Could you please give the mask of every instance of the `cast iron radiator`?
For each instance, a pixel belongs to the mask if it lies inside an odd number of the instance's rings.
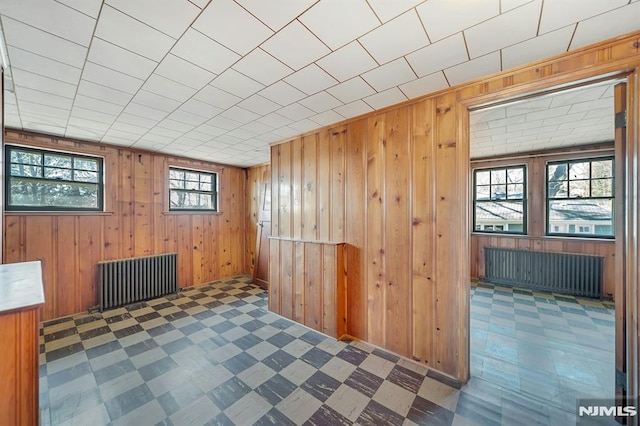
[[[505,248],[485,247],[485,279],[492,283],[560,293],[584,297],[601,298],[603,286],[603,257],[592,255],[526,250]]]
[[[177,252],[157,255],[117,260],[98,262],[99,291],[100,293],[99,302],[100,311],[111,308],[168,294],[177,292]]]

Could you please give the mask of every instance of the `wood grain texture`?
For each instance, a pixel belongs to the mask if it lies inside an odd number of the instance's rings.
[[[244,271],[250,275],[253,275],[253,269],[256,263],[256,248],[257,224],[259,221],[260,203],[262,199],[262,193],[265,189],[265,184],[271,182],[271,170],[270,165],[262,165],[251,167],[246,170],[245,187],[245,239],[245,244]]]
[[[179,286],[184,287],[202,284],[221,278],[245,272],[245,178],[243,169],[115,147],[8,130],[5,136],[6,142],[48,149],[98,155],[104,157],[105,177],[105,213],[5,213],[3,254],[7,263],[42,259],[46,301],[42,311],[42,321],[84,311],[98,304],[97,273],[97,261],[177,251],[179,266]],[[166,178],[169,165],[218,172],[220,180],[220,214],[184,214],[168,213],[168,192]]]

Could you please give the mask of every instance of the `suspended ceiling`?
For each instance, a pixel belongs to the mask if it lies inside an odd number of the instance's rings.
[[[635,30],[640,29],[640,0],[615,0],[268,0],[0,0],[0,20],[10,59],[5,92],[5,124],[11,127],[243,166],[269,161],[268,144],[396,103]]]

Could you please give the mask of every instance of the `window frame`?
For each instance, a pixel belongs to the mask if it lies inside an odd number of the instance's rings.
[[[545,179],[544,183],[545,207],[545,229],[544,236],[550,237],[590,239],[611,240],[615,238],[615,155],[611,155],[591,157],[584,157],[547,161],[545,164]],[[611,200],[612,210],[611,219],[612,235],[606,235],[591,233],[584,233],[577,231],[573,233],[566,232],[556,233],[550,231],[550,201],[557,201],[560,200]],[[608,179],[606,178],[592,178],[592,162],[612,160],[611,180],[612,184],[610,197],[581,197],[573,198],[569,197],[569,185],[567,185],[567,197],[561,198],[549,198],[549,171],[550,165],[563,164],[567,164],[567,184],[571,181],[569,173],[571,163],[580,163],[589,162],[589,192],[592,193],[592,180]],[[586,226],[593,227],[590,225],[585,225],[575,224],[577,230],[581,226]],[[594,224],[593,229],[595,233],[596,226]],[[581,181],[586,179],[577,179]]]
[[[5,211],[10,212],[104,212],[105,202],[105,195],[104,157],[70,151],[62,151],[36,147],[11,144],[6,144],[4,149],[5,161],[4,173],[5,171],[4,193]],[[43,169],[42,178],[22,177],[20,178],[36,181],[61,184],[68,183],[78,183],[95,184],[97,187],[97,207],[84,207],[48,206],[44,205],[38,206],[28,206],[11,204],[11,182],[12,178],[11,169],[12,163],[10,154],[14,151],[23,151],[40,154],[43,160],[41,166],[35,165]],[[44,156],[48,154],[72,157],[72,167],[63,169],[74,171],[73,159],[80,159],[94,161],[97,163],[97,170],[98,182],[86,182],[62,179],[48,179],[44,178]]]
[[[219,172],[210,170],[202,170],[176,165],[169,165],[168,168],[166,185],[167,183],[168,192],[167,207],[169,212],[178,212],[183,213],[188,212],[220,214],[219,195]],[[199,183],[203,183],[200,180],[200,176],[205,175],[210,175],[212,179],[212,191],[192,190],[173,188],[171,186],[171,180],[176,180],[171,178],[171,172],[173,170],[193,173],[197,173],[199,176]],[[212,194],[213,209],[195,208],[172,207],[171,202],[171,197],[172,191],[176,191],[188,193],[207,194]],[[182,181],[186,182],[186,178]]]
[[[526,163],[514,164],[492,167],[483,167],[473,169],[472,196],[472,206],[473,210],[472,215],[473,219],[472,228],[472,232],[476,233],[492,235],[519,235],[524,236],[528,235],[528,191],[528,168]],[[486,171],[503,170],[506,172],[511,169],[523,169],[523,193],[521,199],[510,199],[506,198],[503,200],[477,200],[477,173]],[[476,213],[476,207],[477,203],[499,202],[509,202],[512,201],[522,201],[523,210],[522,231],[496,230],[476,229],[477,222]],[[508,192],[506,196],[508,197]]]

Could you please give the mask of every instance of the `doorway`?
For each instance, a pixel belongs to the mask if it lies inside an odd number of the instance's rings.
[[[564,87],[471,108],[469,118],[471,161],[471,275],[475,280],[470,287],[470,370],[472,378],[534,402],[541,407],[551,407],[575,415],[577,400],[581,398],[612,398],[616,393],[616,369],[625,368],[615,354],[625,350],[616,344],[616,307],[624,305],[624,293],[616,286],[616,246],[620,231],[616,226],[616,198],[622,194],[615,177],[623,172],[616,152],[622,142],[615,126],[615,114],[625,77]],[[590,280],[598,270],[602,280]]]

